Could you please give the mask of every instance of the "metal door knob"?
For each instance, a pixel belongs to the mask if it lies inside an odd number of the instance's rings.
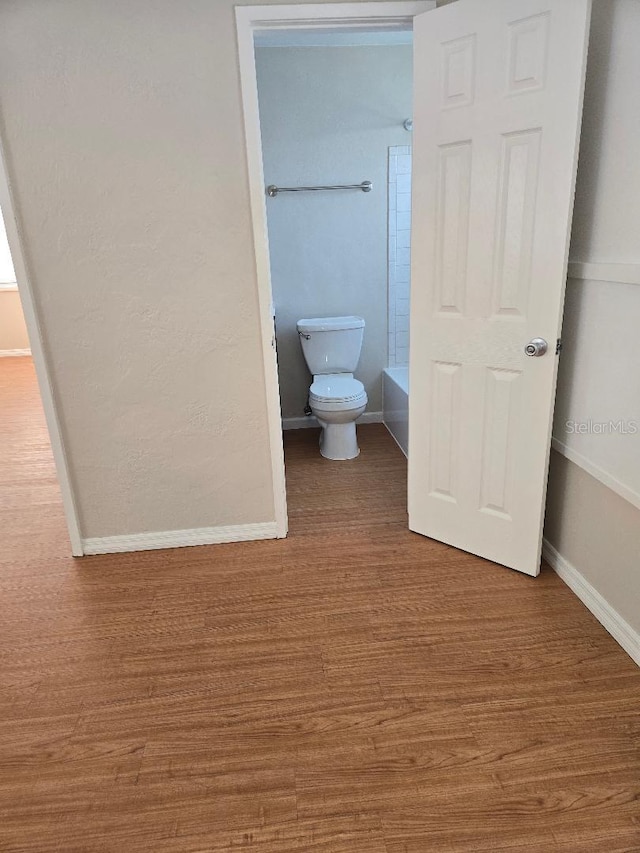
[[[524,347],[524,351],[527,356],[534,357],[539,357],[544,355],[548,348],[547,342],[541,338],[534,338]]]

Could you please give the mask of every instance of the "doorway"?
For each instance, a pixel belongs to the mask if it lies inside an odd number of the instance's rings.
[[[275,312],[268,239],[266,201],[281,201],[266,198],[255,45],[274,43],[277,38],[288,33],[290,44],[297,33],[297,40],[324,38],[342,39],[367,38],[367,33],[392,34],[391,38],[409,40],[414,15],[435,8],[435,0],[422,0],[422,2],[337,4],[310,7],[290,6],[237,7],[236,12],[252,210],[261,314],[265,380],[267,391],[276,517],[279,537],[287,534],[287,511],[279,385],[275,349],[276,345],[273,322]],[[410,134],[401,124],[410,117],[405,109],[396,118],[398,129],[397,143],[404,142]],[[368,415],[368,420],[382,420],[382,401],[380,393]],[[385,176],[377,190],[386,205],[386,158],[382,166]],[[285,340],[285,345],[292,349],[299,346],[296,333]],[[369,179],[368,174],[347,180],[349,184]],[[365,194],[356,192],[360,199],[351,198],[354,203],[368,201]],[[387,263],[383,265],[385,284],[385,303],[387,299]],[[297,379],[297,384],[307,380],[303,369]],[[388,342],[385,328],[384,339],[385,362]],[[317,315],[321,316],[330,312],[318,309]],[[387,224],[385,221],[385,255]],[[304,417],[301,411],[296,417]]]

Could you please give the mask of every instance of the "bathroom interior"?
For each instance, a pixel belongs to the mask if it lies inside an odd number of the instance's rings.
[[[289,431],[321,424],[320,454],[331,460],[347,460],[359,455],[353,424],[383,423],[407,456],[411,188],[412,32],[304,31],[257,32],[255,49],[265,185],[272,288],[283,430]],[[354,188],[286,191],[303,187],[345,186]],[[341,353],[325,352],[325,343]]]

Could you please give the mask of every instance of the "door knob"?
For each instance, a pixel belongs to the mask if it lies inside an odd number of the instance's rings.
[[[539,357],[544,355],[548,348],[547,342],[541,338],[534,338],[524,347],[524,351],[527,356],[534,357]]]

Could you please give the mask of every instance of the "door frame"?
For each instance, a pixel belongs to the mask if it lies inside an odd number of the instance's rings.
[[[72,555],[78,557],[84,554],[77,509],[70,471],[57,409],[55,392],[33,290],[32,280],[26,259],[25,244],[22,227],[12,193],[4,144],[0,138],[0,206],[3,216],[26,326],[53,455],[57,477],[61,492],[64,514],[69,535]]]
[[[411,28],[414,16],[436,8],[436,0],[391,0],[391,2],[366,2],[244,6],[235,6],[236,27],[248,178],[259,308],[265,391],[267,405],[275,516],[278,539],[286,536],[288,523],[279,385],[277,365],[269,250],[256,65],[254,50],[254,35],[257,31],[308,29],[334,30],[348,28],[391,30]]]

